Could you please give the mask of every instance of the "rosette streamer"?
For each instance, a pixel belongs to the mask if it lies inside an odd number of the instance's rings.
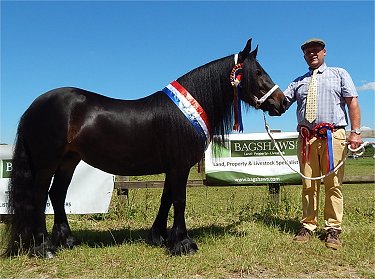
[[[243,64],[239,63],[234,66],[231,72],[230,76],[230,80],[232,85],[234,89],[233,111],[234,117],[234,121],[233,130],[239,132],[243,132],[242,112],[241,109],[241,100],[238,95],[238,90],[241,86],[242,72],[242,68]]]
[[[314,128],[315,133],[317,137],[318,138],[322,139],[326,139],[326,157],[327,161],[326,166],[326,173],[327,173],[331,172],[334,168],[333,147],[333,137],[332,132],[334,131],[334,127],[332,124],[328,123],[321,123]]]

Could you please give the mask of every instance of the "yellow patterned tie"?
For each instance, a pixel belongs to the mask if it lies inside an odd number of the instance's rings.
[[[306,120],[310,122],[311,123],[316,119],[317,113],[317,75],[318,69],[314,69],[311,78],[309,85],[307,98],[306,102],[305,115]]]

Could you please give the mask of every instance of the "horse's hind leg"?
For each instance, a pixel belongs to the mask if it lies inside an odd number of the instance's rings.
[[[167,241],[168,237],[167,228],[167,224],[168,214],[172,204],[172,199],[171,186],[166,179],[164,186],[163,192],[159,209],[157,216],[152,226],[148,237],[148,241],[151,245],[162,246]]]
[[[189,172],[189,168],[181,170],[173,171],[166,173],[166,180],[170,186],[171,191],[171,195],[174,211],[174,220],[172,228],[169,236],[168,243],[170,251],[173,255],[190,254],[194,254],[198,249],[196,244],[188,235],[185,220],[186,196],[186,185]]]
[[[52,232],[52,243],[56,246],[61,246],[65,247],[72,248],[79,243],[78,239],[74,237],[71,231],[66,214],[65,209],[65,200],[67,193],[68,188],[72,178],[74,171],[80,160],[79,154],[74,153],[67,153],[64,157],[55,174],[53,182],[51,188],[49,192],[50,199],[54,210],[54,224]]]
[[[33,227],[33,242],[30,248],[30,254],[34,256],[40,256],[46,258],[53,257],[55,250],[48,236],[48,233],[46,227],[45,213],[45,209],[48,197],[48,190],[52,177],[52,172],[49,170],[40,170],[36,172],[34,184],[34,197],[33,201],[34,207],[34,219],[30,222],[34,222]]]

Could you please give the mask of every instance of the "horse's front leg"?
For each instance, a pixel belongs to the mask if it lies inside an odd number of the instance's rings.
[[[186,171],[177,173],[170,173],[169,178],[167,172],[166,177],[171,184],[172,201],[174,210],[174,219],[172,228],[168,240],[168,244],[171,254],[175,255],[190,254],[194,254],[198,249],[196,243],[189,236],[187,231],[185,219],[186,197],[186,185],[189,172],[189,168]]]

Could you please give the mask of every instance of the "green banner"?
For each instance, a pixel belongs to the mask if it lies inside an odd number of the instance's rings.
[[[0,177],[3,178],[9,178],[11,177],[12,167],[12,160],[0,160],[1,164],[1,170]]]
[[[298,133],[293,132],[287,133],[275,133],[273,137],[286,161],[282,158],[274,144],[266,133],[246,134],[230,134],[224,144],[210,144],[205,154],[205,173],[207,185],[247,185],[277,183],[301,183],[301,177],[294,171],[299,170],[299,164],[297,156],[297,149]]]

